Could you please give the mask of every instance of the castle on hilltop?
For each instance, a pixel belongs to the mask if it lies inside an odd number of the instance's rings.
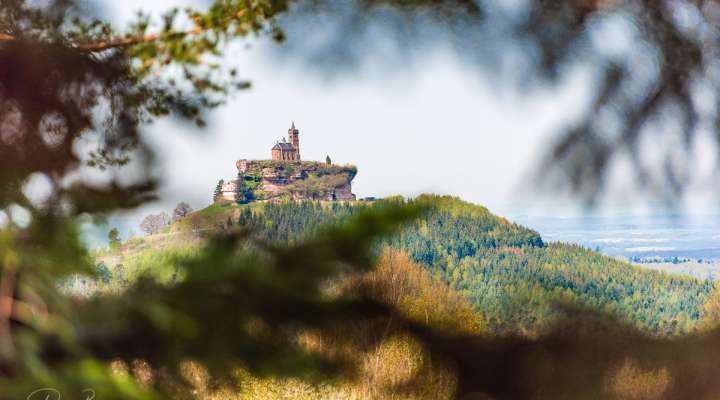
[[[355,200],[351,184],[357,172],[357,167],[350,165],[335,165],[330,163],[329,158],[327,162],[301,161],[299,138],[299,131],[293,122],[288,131],[289,142],[284,138],[271,148],[271,160],[253,160],[241,159],[236,161],[237,179],[219,181],[214,198],[214,202],[233,202],[241,204],[257,201],[287,198],[294,199],[337,201],[351,201]]]
[[[275,144],[271,150],[271,159],[274,160],[300,161],[299,130],[295,127],[294,120],[288,131],[288,136],[291,142],[287,142],[285,138]]]

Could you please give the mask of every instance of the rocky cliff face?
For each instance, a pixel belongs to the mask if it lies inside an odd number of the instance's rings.
[[[318,162],[298,161],[256,160],[254,161],[240,160],[236,164],[238,168],[238,179],[226,182],[223,188],[223,199],[242,203],[246,203],[258,200],[267,200],[279,198],[336,201],[346,201],[355,200],[351,185],[357,171],[356,166],[346,165],[330,165]]]

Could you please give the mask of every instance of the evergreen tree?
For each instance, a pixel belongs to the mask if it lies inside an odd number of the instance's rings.
[[[246,177],[242,174],[238,174],[237,185],[236,187],[235,198],[236,203],[241,204],[247,204],[255,200],[255,194],[253,188],[249,187],[246,181]]]
[[[332,161],[330,157],[328,156],[330,155],[327,155],[325,160],[327,165],[331,165],[332,163]]]
[[[238,174],[237,181],[237,183],[235,193],[235,202],[239,204],[243,204],[247,203],[247,201],[244,181],[244,177],[242,174]]]
[[[253,217],[251,210],[248,208],[244,208],[240,213],[239,217],[238,218],[238,225],[245,227],[249,227],[249,225],[252,221],[252,217]]]
[[[222,197],[222,187],[224,183],[224,179],[220,179],[217,184],[214,193],[213,198],[213,202],[217,203]]]
[[[121,240],[119,232],[117,228],[113,227],[109,232],[108,234],[108,238],[109,246],[112,248],[116,248],[121,245]]]

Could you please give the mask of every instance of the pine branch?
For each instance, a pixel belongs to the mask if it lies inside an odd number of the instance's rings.
[[[117,48],[128,47],[140,44],[152,42],[163,39],[172,39],[184,36],[200,34],[208,30],[200,27],[196,27],[187,31],[171,32],[160,34],[152,34],[144,36],[128,37],[119,37],[107,41],[79,44],[72,46],[78,49],[89,52],[97,52]],[[4,34],[0,34],[0,42],[10,42],[19,40],[15,36]]]
[[[174,31],[143,36],[120,37],[104,41],[90,43],[78,44],[73,47],[88,52],[99,52],[116,48],[130,47],[135,45],[153,42],[160,40],[164,40],[173,39],[186,36],[197,35],[206,32],[210,28],[204,28],[200,26],[196,26],[188,31]],[[5,42],[9,42],[18,40],[16,36],[0,33],[0,43]],[[240,18],[247,14],[247,8],[238,12],[233,16],[228,19],[227,23]]]
[[[105,42],[101,42],[82,44],[76,47],[82,50],[90,52],[98,52],[115,48],[128,47],[140,44],[154,42],[159,40],[172,39],[185,36],[196,35],[208,30],[197,26],[192,29],[187,31],[174,32],[170,32],[162,34],[153,34],[137,37],[123,37],[110,40]]]

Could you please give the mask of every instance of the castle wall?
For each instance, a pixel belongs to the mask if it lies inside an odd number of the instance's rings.
[[[222,187],[222,200],[234,202],[236,201],[236,197],[237,189],[239,183],[238,180],[231,180],[224,183]]]

